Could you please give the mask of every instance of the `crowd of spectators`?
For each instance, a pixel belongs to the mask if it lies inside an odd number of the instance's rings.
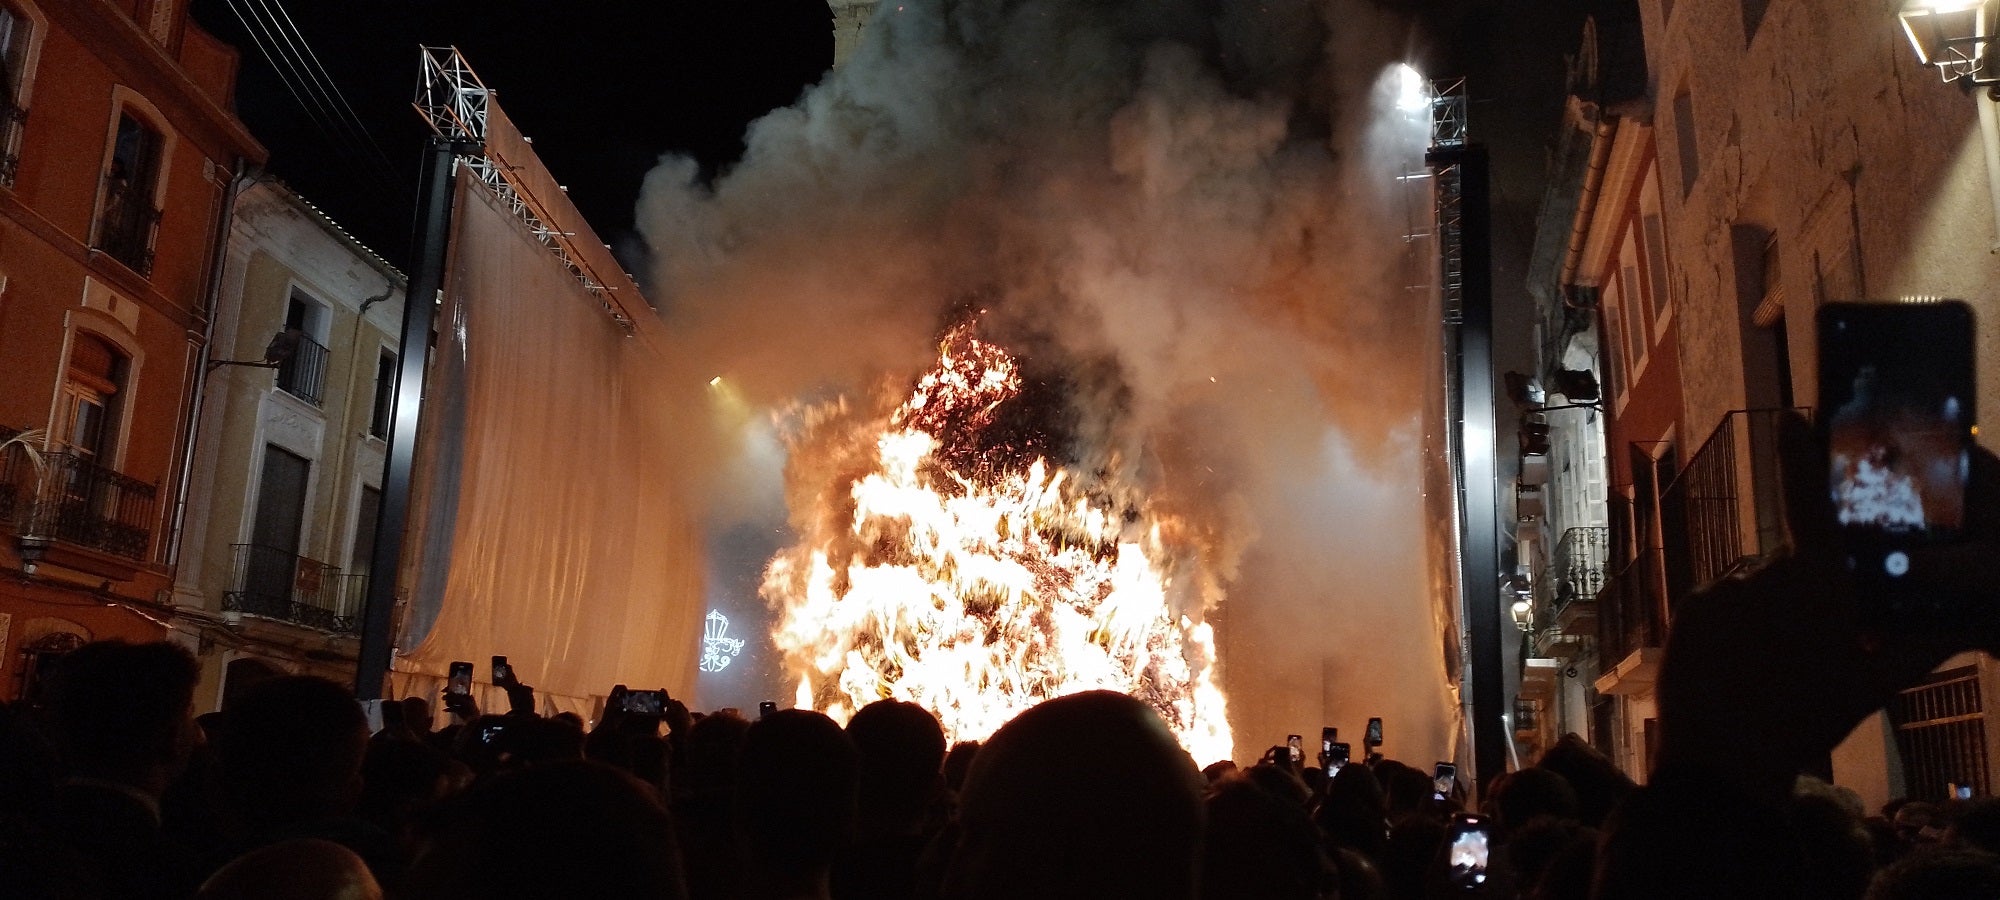
[[[2000,552],[2000,461],[1982,451],[1974,458],[1968,540],[1917,559],[1923,589],[1965,593],[1997,614],[1947,634],[1870,629],[1858,612],[1869,599],[1813,526],[1824,492],[1793,489],[1793,551],[1687,598],[1678,606],[1658,682],[1659,742],[1645,785],[1637,785],[1586,742],[1569,735],[1528,766],[1484,784],[1472,811],[1460,789],[1441,793],[1430,773],[1372,754],[1332,773],[1279,747],[1255,765],[1195,765],[1149,706],[1126,695],[1093,691],[1050,700],[1023,713],[983,742],[951,746],[929,711],[887,699],[859,709],[845,725],[805,709],[695,714],[671,700],[652,713],[609,702],[598,720],[536,714],[532,688],[508,682],[509,711],[483,715],[463,693],[384,704],[378,731],[342,684],[280,673],[228,692],[220,711],[194,717],[195,661],[171,644],[91,643],[62,659],[39,703],[0,707],[0,898],[442,898],[748,898],[752,900],[1111,898],[1359,900],[1665,898],[1794,898],[1872,900],[2000,898],[2000,800],[1898,802],[1870,814],[1852,792],[1803,776],[1886,700],[1962,650],[2000,650],[2000,598],[1991,597],[1990,559]],[[1471,879],[1462,853],[1487,853]]]
[[[1097,691],[1049,701],[1025,713],[986,741],[949,747],[937,720],[918,705],[885,700],[860,709],[844,727],[809,710],[693,713],[673,701],[656,717],[609,708],[598,722],[535,714],[531,688],[509,684],[512,711],[481,715],[464,696],[447,698],[440,728],[424,698],[389,703],[376,733],[344,686],[311,676],[275,675],[232,695],[221,712],[191,717],[195,663],[174,645],[101,642],[65,657],[43,704],[0,711],[0,896],[31,898],[835,898],[1232,898],[1382,900],[1684,896],[1699,883],[1752,897],[2000,897],[2000,802],[1900,802],[1870,817],[1851,792],[1800,778],[1781,805],[1762,809],[1742,798],[1689,815],[1671,789],[1639,788],[1585,741],[1568,735],[1537,762],[1494,783],[1479,808],[1491,838],[1487,875],[1475,884],[1452,871],[1448,835],[1463,793],[1439,794],[1431,773],[1376,755],[1333,772],[1277,749],[1252,767],[1220,762],[1198,771],[1151,709],[1124,695]],[[1734,841],[1747,823],[1767,831],[1732,857],[1701,870],[1704,839],[1660,839],[1657,833],[1710,820]],[[1620,827],[1648,837],[1636,864],[1615,866]]]

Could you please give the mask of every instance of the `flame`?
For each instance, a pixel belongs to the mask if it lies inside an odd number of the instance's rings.
[[[781,611],[773,637],[798,681],[796,703],[843,720],[859,707],[885,697],[914,702],[936,712],[950,740],[983,739],[1011,718],[1043,700],[1089,689],[1112,689],[1139,697],[1157,710],[1197,762],[1229,758],[1232,750],[1224,696],[1215,683],[1215,635],[1198,610],[1175,611],[1172,574],[1193,550],[1164,535],[1182,533],[1140,503],[1115,503],[1110,497],[1129,494],[1099,475],[1081,476],[1040,457],[987,446],[980,439],[1022,389],[1018,365],[1006,352],[960,326],[942,340],[938,362],[884,422],[865,425],[865,442],[837,489],[819,496],[834,508],[796,517],[802,540],[771,560],[761,591]],[[791,441],[794,456],[815,451],[810,435]]]

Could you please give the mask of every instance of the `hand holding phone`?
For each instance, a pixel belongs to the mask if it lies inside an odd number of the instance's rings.
[[[473,663],[466,661],[455,661],[450,663],[445,690],[446,696],[470,696],[473,676]]]
[[[1330,778],[1335,775],[1350,762],[1351,752],[1350,745],[1343,742],[1331,742],[1324,765],[1327,774]]]
[[[1454,763],[1440,761],[1435,764],[1434,773],[1434,787],[1435,799],[1443,800],[1449,797],[1455,786],[1456,768]]]
[[[505,655],[494,655],[492,659],[492,680],[495,685],[504,687],[516,682],[516,676]]]
[[[1371,748],[1380,746],[1383,742],[1383,721],[1381,717],[1372,717],[1368,721],[1364,738],[1364,745]]]
[[[1470,891],[1486,882],[1490,860],[1492,833],[1488,820],[1482,816],[1461,812],[1453,817],[1447,835],[1447,876],[1452,886]]]

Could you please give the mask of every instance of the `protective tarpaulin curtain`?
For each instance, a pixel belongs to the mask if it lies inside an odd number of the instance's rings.
[[[426,394],[402,581],[407,595],[394,667],[395,693],[434,696],[452,660],[473,661],[477,680],[487,681],[490,656],[506,654],[522,680],[538,689],[545,709],[588,710],[615,682],[691,696],[700,639],[701,572],[699,535],[665,477],[667,422],[657,355],[645,339],[627,336],[570,272],[485,187],[461,173],[456,194],[453,247]],[[498,695],[485,688],[482,709],[504,711]]]

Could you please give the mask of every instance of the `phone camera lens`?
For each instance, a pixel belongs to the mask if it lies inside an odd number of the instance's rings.
[[[1892,551],[1884,557],[1883,566],[1886,573],[1893,577],[1901,577],[1909,571],[1910,561],[1906,553],[1899,551]]]

